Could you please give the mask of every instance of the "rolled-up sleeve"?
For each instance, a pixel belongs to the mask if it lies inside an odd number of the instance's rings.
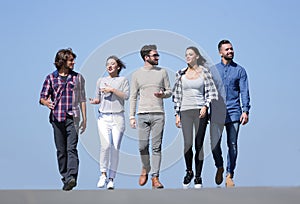
[[[79,98],[79,103],[84,102],[86,102],[86,98],[85,85],[85,80],[83,76],[79,74],[79,93],[78,93],[79,95],[78,100]]]
[[[42,89],[40,93],[40,99],[48,99],[49,96],[51,91],[51,87],[50,83],[51,84],[49,75],[48,75],[45,80],[43,84]]]
[[[239,80],[240,91],[242,103],[242,110],[248,112],[249,112],[250,108],[250,97],[249,90],[248,79],[246,71],[243,69],[242,69],[241,73],[240,82]]]

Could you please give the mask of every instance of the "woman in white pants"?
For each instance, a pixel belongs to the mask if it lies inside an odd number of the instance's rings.
[[[100,137],[101,148],[100,153],[100,167],[101,175],[97,184],[97,187],[101,188],[107,185],[107,189],[114,189],[114,179],[116,175],[118,165],[120,144],[125,130],[124,103],[129,97],[129,83],[127,79],[118,75],[123,68],[126,68],[124,63],[116,56],[109,56],[106,61],[106,68],[108,73],[108,77],[102,77],[98,79],[96,87],[96,96],[94,99],[90,99],[90,104],[100,104],[99,108],[98,127],[98,133]]]

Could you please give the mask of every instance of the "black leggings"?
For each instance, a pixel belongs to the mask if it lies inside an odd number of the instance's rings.
[[[207,115],[203,118],[199,118],[200,113],[200,109],[191,109],[193,110],[189,110],[183,111],[181,113],[181,119],[182,129],[184,140],[184,155],[186,166],[186,170],[191,172],[192,168],[193,154],[193,126],[195,129],[195,168],[196,169],[195,176],[197,177],[201,177],[201,175],[203,164],[204,157],[203,146],[205,135],[206,129],[208,122],[208,113],[205,114]]]

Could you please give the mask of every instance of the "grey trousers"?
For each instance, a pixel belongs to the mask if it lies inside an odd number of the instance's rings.
[[[145,113],[141,114],[138,114],[138,126],[139,146],[139,150],[143,167],[148,171],[146,172],[151,172],[152,177],[155,176],[159,176],[160,167],[161,163],[161,150],[163,134],[164,127],[165,121],[165,117],[164,113]],[[149,145],[150,136],[151,136],[152,144],[152,165],[150,164]]]

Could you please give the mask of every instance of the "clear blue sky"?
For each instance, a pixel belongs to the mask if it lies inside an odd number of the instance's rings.
[[[299,186],[300,152],[300,139],[298,129],[300,112],[297,106],[300,99],[298,93],[300,64],[298,54],[299,47],[300,25],[299,1],[295,0],[280,1],[276,0],[257,1],[201,1],[197,0],[183,1],[176,0],[168,1],[155,0],[149,1],[88,1],[52,0],[38,1],[31,0],[27,1],[0,1],[0,16],[1,36],[0,40],[1,76],[0,85],[1,93],[0,182],[0,189],[61,189],[61,184],[56,160],[52,129],[48,121],[48,110],[38,104],[39,94],[45,76],[55,69],[52,63],[58,49],[71,47],[78,56],[75,65],[77,71],[83,70],[94,52],[102,46],[127,33],[148,29],[154,29],[159,31],[175,33],[198,44],[209,56],[215,64],[221,60],[217,51],[217,43],[224,38],[231,40],[235,50],[235,61],[245,67],[249,77],[251,100],[250,123],[241,128],[239,140],[239,154],[235,180],[237,186]],[[78,146],[80,159],[80,169],[77,189],[95,189],[99,173],[97,160],[83,142],[97,136],[92,127],[96,120],[93,114],[89,114],[88,129]],[[161,171],[161,179],[166,188],[180,188],[184,173],[184,161],[174,155],[176,162]],[[179,138],[172,114],[172,109],[167,109],[167,127],[164,142],[176,155],[182,151],[182,142],[174,146],[174,141]],[[117,175],[116,188],[139,188],[137,175],[125,171]],[[215,187],[214,180],[215,169],[212,158],[209,154],[204,162],[203,177],[204,187]],[[168,68],[171,80],[173,81],[174,72],[184,66],[183,61],[162,52],[160,64]],[[122,150],[133,155],[137,153],[136,133],[129,128],[123,140]],[[136,53],[129,53],[123,58],[128,68],[121,74],[127,76],[144,63]],[[126,170],[126,166],[139,169],[141,163],[123,160],[120,168]],[[97,77],[103,76],[104,61],[99,59],[99,72],[92,73]],[[116,54],[125,48],[120,44],[109,53]],[[155,42],[159,36],[152,36],[144,43]],[[173,106],[170,99],[165,102],[165,106]],[[89,113],[93,111],[95,107],[88,105]],[[184,49],[178,51],[184,57]],[[88,87],[87,93],[95,91]],[[149,184],[142,188],[151,188]],[[96,80],[88,83],[95,84]]]

